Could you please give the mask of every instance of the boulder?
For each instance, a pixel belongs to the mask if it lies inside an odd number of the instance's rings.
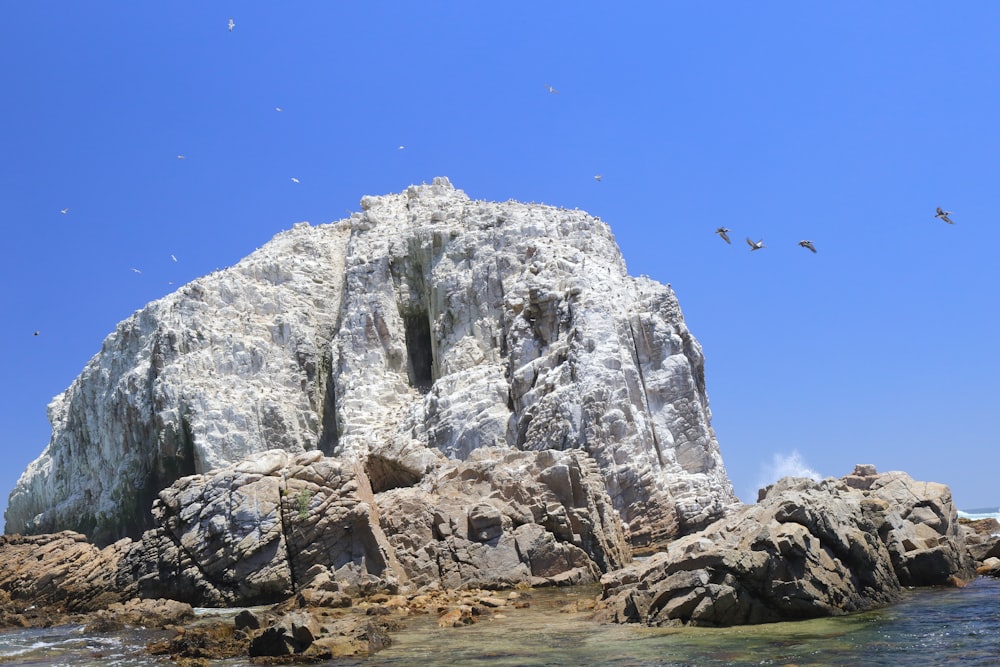
[[[503,588],[523,583],[544,584],[596,581],[600,574],[625,564],[631,558],[621,522],[606,493],[596,464],[580,451],[513,452],[504,448],[482,448],[463,462],[448,462],[420,485],[383,492],[378,499],[382,526],[413,587],[440,586],[451,589],[474,587]]]
[[[70,612],[85,612],[104,608],[111,604],[129,599],[134,591],[126,587],[120,586],[116,576],[119,564],[132,542],[128,538],[101,549],[90,543],[84,535],[68,531],[59,533],[34,536],[8,535],[0,536],[0,588],[12,601],[19,602],[23,607],[34,606],[51,607]]]
[[[881,474],[861,468],[845,480],[786,478],[765,490],[757,504],[744,507],[697,533],[675,540],[665,551],[602,578],[603,596],[596,615],[603,620],[664,625],[683,623],[723,626],[793,620],[843,614],[880,607],[894,601],[904,585],[954,584],[973,574],[957,528],[957,514],[946,486],[914,481],[902,472]]]

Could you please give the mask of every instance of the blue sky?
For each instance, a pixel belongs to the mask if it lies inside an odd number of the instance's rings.
[[[42,451],[50,435],[44,406],[73,380],[119,320],[196,277],[234,263],[298,220],[327,223],[357,209],[361,195],[391,193],[444,174],[474,199],[535,201],[585,209],[610,223],[631,272],[671,283],[707,358],[706,376],[715,427],[729,474],[744,501],[783,462],[840,477],[862,462],[949,484],[960,508],[996,506],[999,358],[996,342],[1000,135],[1000,4],[989,2],[653,2],[303,2],[11,2],[2,25],[0,215],[5,258],[0,267],[2,381],[0,385],[0,509],[23,468]],[[954,226],[934,218],[936,205],[953,211]],[[712,232],[721,224],[733,230],[729,247]],[[750,254],[746,238],[763,239],[767,248]],[[803,238],[815,241],[816,255],[795,245]]]

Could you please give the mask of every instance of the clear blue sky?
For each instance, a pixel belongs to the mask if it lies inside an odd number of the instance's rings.
[[[2,149],[0,206],[4,259],[0,266],[2,381],[0,385],[0,510],[17,477],[50,439],[44,406],[74,379],[118,321],[193,278],[234,263],[296,221],[330,222],[357,208],[361,195],[391,193],[444,174],[475,199],[536,201],[585,209],[610,223],[631,272],[671,283],[707,358],[707,385],[722,454],[739,496],[751,502],[773,463],[793,459],[823,475],[841,476],[862,462],[949,484],[963,509],[1000,504],[996,482],[1000,428],[998,326],[1000,215],[1000,4],[993,2],[437,2],[302,2],[9,2],[0,28]],[[933,217],[936,205],[953,211],[954,226]],[[732,230],[730,247],[712,232],[721,224]],[[751,254],[744,237],[763,239],[767,247]],[[815,241],[816,255],[795,245],[803,238]]]

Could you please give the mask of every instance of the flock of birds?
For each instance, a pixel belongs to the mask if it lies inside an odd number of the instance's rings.
[[[953,213],[944,210],[940,207],[936,207],[936,212],[934,217],[938,218],[949,224],[954,224],[950,217]],[[732,242],[728,235],[732,230],[720,225],[715,231],[728,245]],[[746,237],[746,242],[752,252],[766,247],[761,239],[757,241],[753,241],[750,237]],[[818,253],[815,244],[810,240],[800,240],[797,245],[809,250],[813,253]],[[599,181],[601,177],[597,176],[595,178]]]
[[[949,224],[954,224],[950,217],[952,213],[937,206],[935,216]],[[750,237],[745,238],[751,252],[766,248],[762,238],[754,242]],[[731,230],[721,225],[714,231],[728,244],[732,244],[729,235]],[[817,250],[813,241],[807,239],[799,240],[797,245],[817,254]],[[227,22],[228,31],[232,32],[237,24],[231,16]],[[549,94],[559,94],[558,89],[546,83],[545,88]],[[595,182],[601,182],[603,177],[600,173],[593,176]],[[58,212],[67,216],[70,210],[68,206]],[[186,160],[185,154],[177,154],[177,160]],[[291,177],[291,183],[299,184],[300,180],[295,177]],[[140,269],[132,268],[133,273],[141,274]],[[274,111],[280,112],[284,110],[279,106]],[[176,257],[171,254],[171,259],[176,262]],[[405,147],[401,145],[397,148],[402,151]],[[35,331],[33,335],[38,336],[40,332]]]

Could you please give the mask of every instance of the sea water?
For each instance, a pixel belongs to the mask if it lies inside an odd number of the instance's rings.
[[[393,645],[370,658],[330,661],[331,666],[450,667],[454,666],[511,667],[517,666],[696,667],[759,665],[834,666],[905,666],[961,664],[972,667],[1000,665],[1000,579],[979,578],[963,588],[920,588],[905,591],[900,602],[886,609],[832,618],[729,628],[652,628],[636,625],[598,625],[588,620],[586,613],[563,613],[566,603],[597,596],[599,590],[594,586],[531,591],[531,608],[505,611],[473,625],[457,628],[439,628],[433,614],[406,618],[404,630],[392,633]],[[88,633],[79,625],[0,632],[0,665],[90,666],[137,667],[170,662],[144,654],[145,645],[165,634],[138,630],[106,634]],[[1000,517],[1000,508],[985,508],[960,513],[971,518]],[[242,667],[251,663],[245,659],[211,662],[218,667]]]
[[[412,617],[406,621],[406,628],[393,634],[393,645],[369,659],[339,660],[328,664],[344,665],[446,667],[463,665],[488,667],[593,665],[612,667],[721,666],[725,665],[876,666],[950,665],[984,666],[1000,664],[1000,579],[980,578],[964,588],[935,588],[907,590],[900,602],[890,608],[842,617],[731,628],[650,628],[634,625],[597,625],[587,620],[586,614],[560,612],[567,602],[595,595],[595,587],[533,590],[531,608],[504,612],[489,620],[458,628],[439,628],[433,615]],[[86,634],[81,626],[65,626],[56,628],[8,631],[0,634],[0,664],[133,667],[170,662],[143,654],[143,646],[158,634],[139,631],[109,634]],[[250,665],[246,659],[212,662],[221,667]]]

